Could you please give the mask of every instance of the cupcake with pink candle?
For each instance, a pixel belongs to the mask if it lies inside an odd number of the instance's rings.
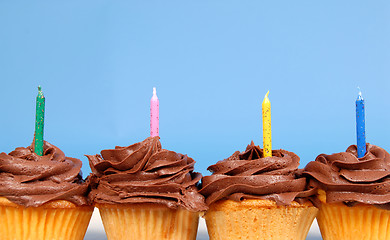
[[[207,209],[202,195],[198,193],[198,183],[202,176],[200,173],[194,172],[195,161],[186,155],[167,150],[162,148],[158,135],[158,101],[155,95],[151,101],[151,136],[140,142],[124,147],[115,147],[114,149],[102,150],[100,155],[87,156],[92,170],[91,183],[92,187],[90,198],[99,209],[108,240],[139,239],[171,239],[192,240],[196,239],[199,216]]]

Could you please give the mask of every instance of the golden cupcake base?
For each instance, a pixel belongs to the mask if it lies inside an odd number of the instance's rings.
[[[181,209],[174,210],[161,205],[153,204],[120,204],[116,205],[108,204],[96,204],[96,206],[99,210],[107,237],[108,240],[195,240],[197,233],[199,217],[199,213]]]
[[[93,210],[93,206],[78,206],[68,201],[62,200],[50,202],[39,207],[24,207],[11,202],[7,199],[3,197],[0,197],[0,239],[5,240],[81,240],[83,239],[89,223]]]
[[[245,239],[249,240],[253,239],[272,240],[304,240],[306,237],[312,223],[317,214],[318,209],[309,202],[302,204],[294,202],[289,206],[278,206],[274,201],[268,200],[264,200],[250,199],[239,202],[228,200],[224,200],[211,204],[210,209],[206,212],[205,218],[209,235],[211,240],[228,240]]]
[[[390,211],[388,210],[380,209],[371,205],[363,204],[359,204],[352,207],[349,207],[341,203],[322,203],[320,209],[317,219],[323,240],[383,240],[390,239]]]

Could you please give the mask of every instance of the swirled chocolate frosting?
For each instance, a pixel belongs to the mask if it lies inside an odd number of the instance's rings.
[[[186,155],[167,150],[161,148],[161,144],[158,137],[149,137],[143,141],[126,147],[115,147],[115,149],[106,150],[102,150],[100,155],[91,156],[87,155],[93,174],[91,180],[93,182],[90,197],[95,203],[112,204],[121,204],[144,203],[161,204],[173,209],[181,207],[194,212],[208,209],[204,202],[204,197],[198,193],[197,185],[202,176],[200,173],[193,172],[195,161]]]
[[[44,142],[44,151],[43,156],[38,156],[33,150],[33,146],[17,148],[8,154],[4,153],[0,153],[0,195],[17,204],[28,207],[37,207],[54,200],[67,200],[79,206],[89,204],[87,197],[88,193],[88,182],[83,181],[81,171],[82,162],[78,159],[66,157],[64,153],[57,147],[47,142]]]
[[[350,206],[356,203],[361,203],[377,205],[387,208],[390,202],[390,154],[383,149],[375,145],[367,144],[367,151],[364,157],[360,158],[357,157],[357,149],[356,145],[351,145],[345,152],[337,153],[331,155],[321,154],[313,161],[308,163],[305,169],[304,173],[310,179],[309,183],[312,188],[318,188],[326,191],[326,203],[333,203],[342,202]]]
[[[226,159],[218,162],[208,168],[212,175],[203,177],[202,182],[203,187],[200,191],[206,198],[206,203],[209,205],[221,199],[228,199],[236,201],[240,201],[244,199],[266,199],[273,200],[279,205],[290,205],[292,201],[304,202],[308,196],[313,195],[314,191],[310,190],[306,190],[306,178],[302,176],[302,170],[298,169],[300,158],[294,153],[283,150],[272,150],[272,157],[267,157],[263,158],[263,150],[259,146],[255,146],[253,142],[247,146],[246,151],[242,152],[236,151],[233,155]]]

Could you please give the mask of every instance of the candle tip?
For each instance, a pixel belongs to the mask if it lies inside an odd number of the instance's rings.
[[[359,86],[357,87],[359,92],[358,93],[358,99],[363,99],[361,90]]]
[[[156,95],[156,87],[153,87],[153,95]]]
[[[268,91],[265,96],[267,98],[268,98],[269,92],[270,91]]]
[[[41,92],[41,86],[39,84],[38,89],[38,91]]]

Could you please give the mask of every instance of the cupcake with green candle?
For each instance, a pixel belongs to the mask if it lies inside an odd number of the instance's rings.
[[[264,150],[252,142],[243,152],[237,151],[231,156],[207,168],[213,175],[203,177],[200,193],[204,195],[209,209],[205,215],[208,232],[211,240],[241,239],[290,240],[304,240],[318,211],[308,199],[315,194],[313,190],[308,189],[306,179],[302,174],[302,170],[298,168],[300,158],[292,152],[284,150],[271,150],[271,133],[270,104],[267,95],[263,103],[263,124]]]
[[[127,240],[131,239],[140,240],[152,239],[165,240],[196,240],[199,217],[207,208],[204,202],[204,197],[198,193],[198,183],[202,176],[200,173],[194,172],[195,161],[186,155],[163,149],[158,136],[158,100],[154,90],[154,96],[151,101],[151,136],[140,142],[124,147],[115,147],[115,149],[102,150],[100,155],[87,156],[92,170],[90,198],[99,210],[108,240]]]
[[[79,159],[66,157],[60,149],[43,140],[44,96],[40,90],[37,100],[37,122],[34,143],[28,147],[19,147],[8,154],[0,152],[0,233],[1,239],[24,240],[32,239],[47,240],[59,239],[64,240],[83,240],[93,209],[87,197],[89,184],[83,180],[80,171],[82,163]]]
[[[365,137],[364,103],[360,93],[356,102],[357,136],[357,145],[352,145],[348,147],[346,151],[329,155],[325,154],[321,154],[313,161],[307,164],[304,174],[310,179],[309,186],[317,191],[317,196],[315,199],[315,205],[319,207],[319,213],[317,218],[321,233],[324,240],[353,240],[357,239],[376,240],[390,239],[390,189],[390,155],[386,150],[374,145],[366,144]]]

